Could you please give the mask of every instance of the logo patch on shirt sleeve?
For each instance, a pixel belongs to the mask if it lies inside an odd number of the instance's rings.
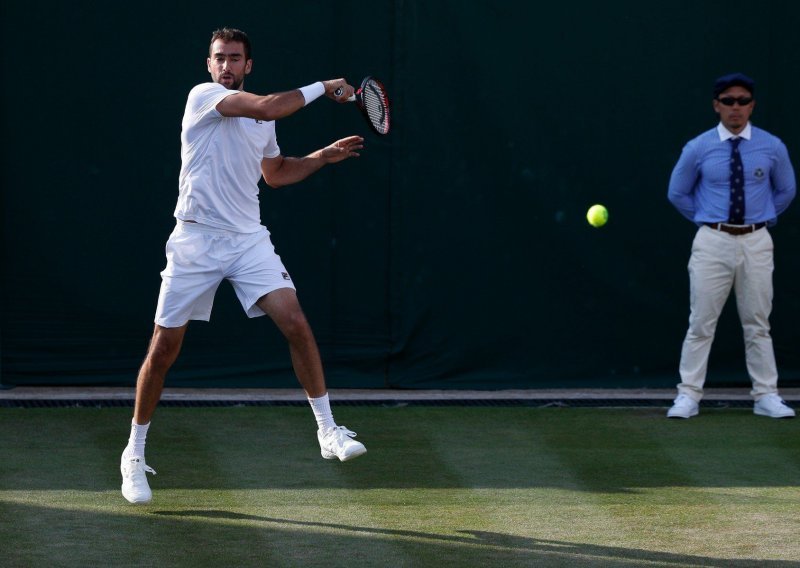
[[[283,272],[281,273],[284,280],[292,280],[287,272]]]

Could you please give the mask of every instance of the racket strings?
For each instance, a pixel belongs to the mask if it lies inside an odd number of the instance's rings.
[[[371,82],[363,87],[361,91],[363,104],[370,121],[375,129],[380,133],[384,134],[388,133],[390,122],[388,99],[384,90],[377,83]]]

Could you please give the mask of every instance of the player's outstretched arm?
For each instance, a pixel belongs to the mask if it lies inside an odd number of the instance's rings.
[[[349,97],[353,94],[354,88],[343,79],[336,79],[314,83],[300,89],[264,95],[258,95],[242,91],[237,93],[233,96],[228,96],[218,103],[216,108],[224,117],[245,117],[268,121],[280,119],[290,115],[302,108],[320,96],[324,95],[338,102],[347,102]],[[342,93],[337,95],[336,90],[341,87]]]
[[[351,136],[339,140],[302,158],[278,156],[274,158],[266,158],[262,160],[262,174],[264,179],[269,186],[275,188],[299,182],[306,178],[327,164],[337,163],[346,159],[360,156],[359,152],[363,147],[364,139],[360,136]]]

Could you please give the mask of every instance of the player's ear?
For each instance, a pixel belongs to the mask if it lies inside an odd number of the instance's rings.
[[[246,63],[245,70],[245,74],[249,74],[250,73],[252,69],[252,65],[253,61],[252,59],[248,59]]]
[[[210,74],[212,72],[211,67],[211,59],[209,58],[207,58],[207,69]]]
[[[717,99],[713,99],[712,103],[714,111],[718,114],[720,113],[720,109],[719,108],[720,104],[718,100]]]

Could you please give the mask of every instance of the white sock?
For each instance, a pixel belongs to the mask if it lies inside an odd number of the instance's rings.
[[[308,397],[308,400],[314,413],[318,428],[323,431],[336,426],[336,424],[333,419],[332,412],[330,406],[328,394],[327,393],[321,397],[315,398]]]
[[[122,454],[127,458],[140,458],[144,461],[146,437],[150,422],[144,425],[139,425],[132,421],[130,437],[126,448]]]

